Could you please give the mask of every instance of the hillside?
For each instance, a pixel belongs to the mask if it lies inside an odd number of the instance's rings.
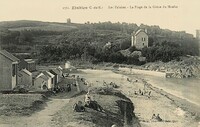
[[[13,31],[31,30],[36,30],[53,31],[65,31],[77,28],[77,26],[76,25],[63,23],[49,22],[34,21],[24,20],[21,20],[17,21],[8,21],[0,22],[0,28],[5,29],[7,29]]]
[[[194,56],[198,54],[198,41],[190,34],[183,31],[173,31],[165,29],[162,29],[158,26],[150,26],[142,24],[139,26],[133,23],[114,23],[108,22],[90,23],[88,22],[84,24],[71,23],[67,23],[45,22],[37,21],[19,20],[21,21],[16,21],[0,22],[0,37],[1,47],[11,52],[26,52],[35,54],[39,54],[39,56],[43,62],[50,62],[59,60],[59,61],[67,59],[83,59],[95,62],[102,62],[100,61],[119,63],[138,64],[138,60],[134,58],[127,58],[127,56],[123,56],[120,51],[128,49],[131,45],[131,36],[132,32],[141,29],[147,29],[149,37],[149,47],[142,51],[142,56],[146,57],[148,62],[152,62],[160,60],[167,62],[176,59],[180,56],[190,55]],[[47,56],[51,56],[51,60],[45,57]],[[108,42],[112,45],[106,46]],[[45,46],[49,46],[46,49]]]

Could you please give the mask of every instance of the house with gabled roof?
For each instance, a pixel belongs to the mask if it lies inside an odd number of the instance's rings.
[[[18,83],[18,69],[19,59],[10,53],[5,50],[0,50],[0,91],[6,91],[13,90],[16,86]]]
[[[28,88],[30,88],[32,85],[32,73],[30,72],[26,69],[23,69],[19,71],[18,76],[18,85],[21,86]]]
[[[57,68],[55,69],[51,69],[50,72],[55,75],[55,84],[59,83],[61,81],[62,77],[62,71]]]
[[[46,87],[49,91],[50,90],[54,88],[55,84],[55,75],[54,75],[48,71],[44,71],[40,73],[35,77],[34,82],[34,86],[38,88],[40,85],[41,87],[39,88],[43,88],[42,89]]]
[[[40,73],[34,80],[34,88],[37,90],[46,90],[51,89],[50,86],[51,79],[47,76],[42,73]]]
[[[131,46],[135,46],[137,49],[141,49],[145,47],[148,47],[148,36],[146,28],[144,31],[144,29],[141,29],[137,30],[138,31],[132,33],[131,38]]]
[[[51,89],[53,89],[55,85],[55,75],[48,71],[41,72],[43,73],[43,74],[49,77],[50,77],[51,80],[50,85]]]
[[[33,59],[22,59],[19,64],[20,71],[22,69],[26,69],[31,72],[36,70],[36,61]]]

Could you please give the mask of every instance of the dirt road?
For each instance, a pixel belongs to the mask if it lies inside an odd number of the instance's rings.
[[[44,110],[39,111],[28,117],[8,117],[3,119],[5,120],[0,120],[1,121],[0,124],[1,127],[50,127],[52,122],[52,118],[54,114],[60,110],[68,103],[70,99],[54,99],[52,98],[51,100],[47,102],[47,105]]]
[[[3,127],[50,127],[51,125],[53,115],[60,110],[68,103],[70,99],[51,99],[51,100],[47,102],[47,105],[44,110],[39,111],[28,117],[10,117],[10,116],[6,118],[5,116],[3,123],[0,123],[0,126]]]

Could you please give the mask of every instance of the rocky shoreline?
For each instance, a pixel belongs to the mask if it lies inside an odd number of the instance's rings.
[[[191,57],[191,56],[188,58],[183,58],[179,61],[171,61],[167,63],[161,62],[162,61],[152,63],[148,63],[142,66],[142,69],[154,71],[164,72],[166,73],[166,77],[173,78],[187,78],[191,77],[200,78],[200,58],[198,57]]]

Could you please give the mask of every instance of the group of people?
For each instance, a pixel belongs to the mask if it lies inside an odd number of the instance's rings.
[[[157,114],[157,116],[154,114],[153,113],[151,120],[154,121],[160,121],[158,122],[162,121],[162,120],[159,114]]]
[[[83,105],[82,101],[79,101],[73,105],[75,106],[73,107],[74,111],[78,112],[82,112],[86,111],[85,107],[91,108],[98,111],[103,112],[104,112],[103,108],[97,103],[97,100],[96,102],[92,96],[91,95],[89,90],[85,96],[85,100],[83,101],[85,101],[85,105]]]
[[[137,95],[147,95],[148,98],[152,97],[151,96],[151,91],[143,91],[140,89],[139,88],[138,93],[136,90],[134,94]]]

